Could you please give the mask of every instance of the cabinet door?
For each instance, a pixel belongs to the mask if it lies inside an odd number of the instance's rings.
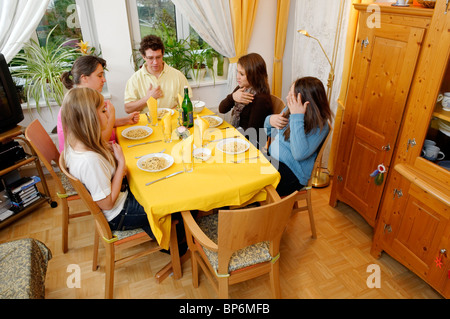
[[[383,164],[388,170],[403,114],[406,101],[424,33],[424,29],[410,26],[382,23],[381,28],[369,28],[366,24],[366,17],[362,14],[356,45],[356,49],[347,99],[337,160],[336,175],[341,182],[337,183],[338,199],[344,201],[358,211],[370,225],[374,226],[376,215],[383,190],[384,183],[376,185],[370,174],[376,169],[379,164]]]
[[[390,245],[392,254],[400,257],[400,260],[408,265],[425,279],[429,274],[430,268],[434,267],[434,260],[438,255],[440,243],[449,220],[444,213],[448,211],[445,205],[434,199],[425,192],[415,185],[411,185],[404,198],[404,209],[396,216],[391,221],[392,236]]]

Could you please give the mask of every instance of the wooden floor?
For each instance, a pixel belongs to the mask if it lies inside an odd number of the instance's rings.
[[[326,188],[313,190],[313,203],[318,235],[317,240],[311,239],[308,217],[306,211],[293,216],[281,242],[280,277],[283,298],[297,299],[324,298],[350,299],[355,298],[382,299],[438,299],[442,297],[420,278],[385,253],[377,260],[370,255],[373,230],[353,209],[340,202],[335,209],[328,205],[329,194],[331,186]],[[96,271],[92,271],[92,250],[94,225],[90,216],[72,220],[69,226],[69,251],[63,255],[61,248],[61,215],[59,206],[53,209],[44,203],[41,208],[6,228],[0,230],[0,243],[20,238],[31,237],[42,241],[51,249],[53,257],[49,263],[46,282],[46,299],[73,298],[104,298],[104,269],[103,250],[100,250],[100,268]],[[191,280],[191,266],[189,261],[183,265],[183,276],[179,281],[169,277],[161,284],[156,283],[153,275],[170,260],[168,255],[159,252],[124,265],[116,269],[114,295],[116,299],[135,298],[183,298],[202,299],[217,298],[216,293],[202,273],[199,288],[193,288]],[[271,298],[268,274],[259,278],[230,287],[230,297],[235,299],[262,298]],[[378,264],[381,270],[381,288],[368,288],[366,282],[371,272],[367,272],[367,267],[372,264]],[[81,288],[67,288],[67,278],[73,273],[68,271],[68,265],[78,265],[81,270]],[[83,210],[84,206],[78,205],[75,210]]]

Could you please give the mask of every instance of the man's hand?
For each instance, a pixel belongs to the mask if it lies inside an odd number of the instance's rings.
[[[150,84],[150,87],[147,92],[147,101],[150,96],[151,96],[156,99],[160,98],[164,96],[164,94],[160,87],[161,86],[152,87],[154,86]]]

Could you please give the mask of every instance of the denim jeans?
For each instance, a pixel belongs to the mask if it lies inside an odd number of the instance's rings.
[[[135,198],[131,191],[128,189],[128,195],[123,208],[121,212],[114,219],[109,222],[109,225],[112,231],[117,230],[121,231],[134,229],[138,228],[142,228],[151,238],[155,239],[150,226],[147,215],[144,209]]]

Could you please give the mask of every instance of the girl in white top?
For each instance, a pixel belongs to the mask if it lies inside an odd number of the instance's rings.
[[[144,229],[150,237],[154,238],[144,209],[136,200],[130,190],[121,191],[123,178],[126,174],[126,165],[124,155],[120,146],[114,142],[107,143],[102,137],[102,131],[108,124],[107,110],[102,95],[95,90],[88,88],[74,88],[67,93],[62,104],[61,113],[61,118],[64,130],[65,142],[65,150],[63,154],[70,173],[81,181],[90,193],[93,199],[102,210],[112,230],[126,230],[138,228]]]

